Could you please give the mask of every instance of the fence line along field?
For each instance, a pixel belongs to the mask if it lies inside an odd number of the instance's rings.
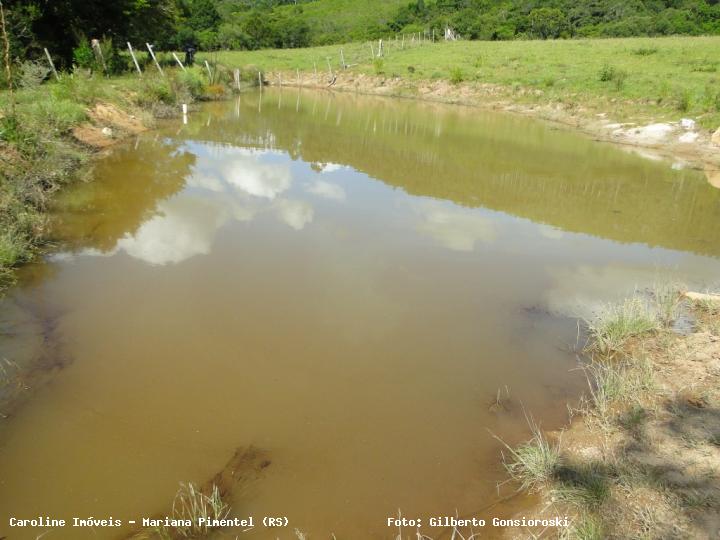
[[[257,65],[268,71],[279,70],[293,72],[297,69],[305,73],[327,69],[327,59],[335,69],[341,68],[341,52],[352,73],[374,75],[389,79],[399,78],[413,84],[423,81],[445,81],[478,85],[497,85],[517,102],[558,102],[570,107],[584,107],[601,110],[618,120],[635,119],[664,120],[687,116],[695,117],[700,125],[715,130],[720,124],[720,37],[627,38],[595,40],[499,41],[448,41],[427,39],[427,33],[419,32],[422,40],[409,34],[395,37],[383,40],[383,56],[377,56],[378,41],[308,48],[247,51],[222,51],[206,54],[221,63],[234,66]]]

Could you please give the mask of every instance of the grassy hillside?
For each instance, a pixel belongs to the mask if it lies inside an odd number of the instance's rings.
[[[396,14],[399,7],[406,5],[406,0],[318,0],[302,4],[302,11],[298,16],[294,5],[288,5],[277,8],[279,12],[284,12],[300,18],[308,23],[318,44],[335,43],[359,39],[363,39],[372,29],[386,27],[387,22]]]
[[[341,47],[347,63],[354,64],[346,73],[379,75],[389,80],[398,77],[407,83],[402,93],[411,94],[424,81],[446,81],[480,86],[486,84],[498,85],[497,96],[517,102],[542,103],[560,103],[569,108],[582,108],[607,113],[610,118],[621,119],[677,120],[682,117],[692,117],[708,129],[716,129],[720,123],[720,37],[673,37],[667,38],[490,42],[426,42],[422,45],[406,43],[404,50],[392,40],[383,59],[372,58],[369,42],[290,50],[235,51],[218,53],[219,61],[230,66],[257,65],[270,72],[275,70],[313,72],[315,68],[328,73],[327,61],[338,71]]]

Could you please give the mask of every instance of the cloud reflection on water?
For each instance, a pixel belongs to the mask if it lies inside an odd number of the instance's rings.
[[[83,250],[80,255],[111,255],[121,252],[152,265],[177,264],[194,256],[210,254],[218,229],[231,222],[249,222],[264,213],[273,214],[280,221],[298,232],[314,220],[314,209],[310,203],[285,196],[292,185],[293,178],[289,163],[276,157],[284,155],[277,152],[239,148],[215,147],[189,142],[186,150],[195,154],[196,160],[191,173],[185,180],[186,190],[157,204],[156,213],[135,231],[120,238],[114,248],[103,253],[93,249]],[[55,258],[67,258],[69,254],[59,255]]]
[[[414,210],[418,213],[419,221],[417,227],[420,232],[431,237],[445,247],[455,251],[469,252],[474,250],[478,242],[485,244],[492,244],[496,239],[497,235],[496,224],[490,219],[474,211],[450,207],[446,204],[428,201],[414,206]]]

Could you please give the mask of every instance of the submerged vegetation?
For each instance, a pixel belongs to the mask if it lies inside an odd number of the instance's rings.
[[[639,296],[635,296],[615,305],[608,306],[592,320],[588,322],[588,327],[591,338],[592,347],[603,353],[612,353],[620,350],[630,338],[659,329],[660,324],[658,314],[650,305],[648,301]]]
[[[575,516],[573,526],[559,537],[580,539],[609,538],[699,538],[712,536],[712,517],[720,508],[720,461],[715,450],[720,433],[718,369],[720,358],[720,297],[709,296],[701,300],[681,301],[676,286],[655,287],[650,299],[637,295],[606,310],[590,323],[589,351],[594,356],[585,369],[588,376],[589,394],[576,411],[581,417],[562,433],[545,435],[531,423],[532,439],[512,450],[507,460],[507,469],[523,490],[540,491],[548,515],[558,511],[569,512]],[[678,313],[680,303],[696,320],[695,333],[680,336],[669,329],[668,313]]]
[[[532,419],[528,418],[532,436],[530,440],[514,448],[503,443],[510,455],[504,457],[504,464],[511,478],[519,482],[521,488],[532,492],[540,490],[552,480],[561,465],[560,443],[551,443],[545,436],[540,428]]]

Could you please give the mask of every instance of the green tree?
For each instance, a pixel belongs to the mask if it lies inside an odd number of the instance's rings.
[[[560,9],[556,8],[545,7],[533,9],[528,16],[529,22],[529,26],[531,35],[540,39],[559,38],[567,26],[567,20],[564,14]]]
[[[196,31],[211,30],[216,30],[221,22],[221,18],[219,13],[213,0],[192,0],[189,6],[189,16],[186,21],[189,27]]]
[[[26,56],[41,56],[43,46],[48,48],[61,66],[70,66],[73,58],[73,49],[79,44],[80,36],[100,39],[104,37],[112,38],[115,44],[124,44],[127,40],[142,44],[146,41],[156,43],[166,40],[175,33],[175,0],[37,0],[33,2],[26,0],[6,0],[5,4],[14,28],[13,32],[17,50],[23,51]]]

